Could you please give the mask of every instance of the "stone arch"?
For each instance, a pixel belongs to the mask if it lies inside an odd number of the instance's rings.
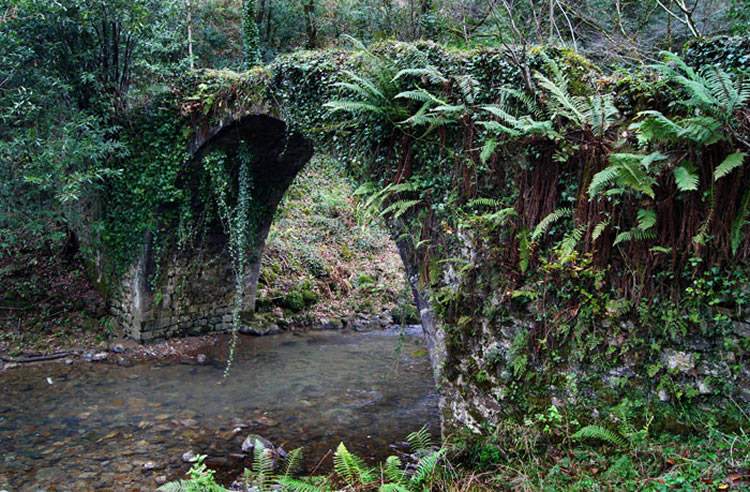
[[[154,251],[155,240],[149,232],[144,236],[140,254],[123,279],[112,307],[113,313],[131,337],[141,341],[145,341],[184,334],[199,334],[231,328],[231,306],[234,284],[230,258],[226,251],[228,237],[220,229],[208,228],[201,243],[192,248],[171,248],[166,251]],[[252,184],[254,215],[253,250],[250,255],[248,270],[243,280],[245,287],[244,309],[253,311],[263,249],[276,209],[288,187],[313,154],[313,144],[301,134],[290,130],[284,121],[267,113],[252,113],[226,119],[215,125],[195,126],[188,146],[188,157],[180,176],[180,187],[196,187],[196,177],[203,157],[219,149],[228,157],[230,173],[235,173],[239,166],[238,148],[245,144],[251,153],[250,180]],[[159,268],[159,285],[152,285],[151,280]]]

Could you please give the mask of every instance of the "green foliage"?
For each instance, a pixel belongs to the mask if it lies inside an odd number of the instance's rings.
[[[736,152],[727,156],[722,162],[714,171],[714,181],[716,181],[727,175],[737,168],[742,166],[744,163],[744,159],[747,155],[743,152]]]
[[[375,477],[372,470],[366,466],[363,460],[349,451],[342,441],[338,446],[334,454],[334,472],[351,487],[357,486],[366,485],[374,481]]]
[[[547,232],[552,225],[561,220],[572,216],[572,210],[567,208],[561,208],[563,209],[558,209],[545,216],[535,227],[530,237],[532,241],[537,242]]]
[[[655,197],[654,187],[656,183],[655,175],[656,171],[651,165],[667,158],[657,151],[647,155],[623,153],[614,153],[609,156],[609,166],[603,170],[594,175],[588,189],[589,196],[593,197],[614,185],[615,188],[608,190],[608,194],[620,194],[626,191],[632,191],[644,194],[651,198]]]
[[[611,445],[617,447],[623,448],[627,446],[626,440],[618,434],[610,430],[598,425],[588,425],[579,430],[571,436],[573,439],[582,441],[587,440],[597,440]]]
[[[393,126],[407,118],[407,114],[403,106],[396,101],[396,97],[399,93],[399,85],[396,78],[397,70],[394,64],[388,59],[369,50],[357,40],[350,38],[352,42],[358,49],[361,57],[363,76],[351,71],[342,72],[352,81],[348,82],[338,82],[333,85],[343,92],[355,97],[355,99],[338,99],[327,102],[323,106],[334,112],[344,112],[356,116],[363,114],[370,115],[377,121],[381,121]]]
[[[433,449],[434,445],[432,438],[426,425],[419,430],[409,434],[407,437],[407,441],[413,451],[418,452]]]
[[[679,191],[698,191],[699,177],[695,170],[688,166],[683,165],[675,168],[674,171],[675,183]]]
[[[170,482],[161,486],[157,490],[161,492],[228,492],[228,490],[216,482],[214,477],[215,472],[207,467],[204,462],[206,455],[198,455],[196,461],[187,473],[189,479],[174,482]]]

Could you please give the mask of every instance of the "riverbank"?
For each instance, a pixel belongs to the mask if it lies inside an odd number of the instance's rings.
[[[558,434],[563,426],[570,428],[571,416],[562,412],[551,420],[531,419],[523,423],[510,423],[491,437],[480,439],[475,436],[453,436],[440,447],[431,444],[419,445],[413,434],[409,436],[410,452],[394,448],[389,451],[393,455],[374,467],[361,461],[345,448],[338,447],[334,460],[342,464],[326,475],[290,474],[283,470],[263,470],[257,465],[226,489],[215,481],[211,470],[195,466],[182,485],[202,483],[200,490],[225,491],[268,491],[273,490],[314,492],[335,490],[368,491],[401,491],[422,490],[452,492],[527,491],[577,492],[582,491],[697,491],[750,490],[750,436],[746,432],[724,433],[712,425],[683,434],[649,432],[647,428],[630,431],[605,430]]]

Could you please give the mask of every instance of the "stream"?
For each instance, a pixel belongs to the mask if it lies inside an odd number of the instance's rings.
[[[248,434],[258,434],[289,450],[303,446],[305,469],[325,472],[331,467],[331,451],[341,441],[372,464],[393,451],[388,447],[404,439],[407,434],[427,424],[435,437],[439,432],[438,400],[420,327],[392,329],[363,333],[317,332],[259,337],[240,336],[230,378],[222,379],[229,336],[219,336],[217,343],[204,349],[209,361],[204,365],[183,364],[176,360],[146,361],[125,368],[111,363],[50,363],[13,369],[0,374],[0,490],[19,491],[154,490],[161,481],[182,478],[190,465],[181,459],[187,451],[208,456],[206,463],[217,471],[220,481],[229,484],[250,462],[241,453],[241,443]]]

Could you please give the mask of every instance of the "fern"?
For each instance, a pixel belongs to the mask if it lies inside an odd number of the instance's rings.
[[[593,177],[588,190],[589,197],[592,198],[614,183],[622,188],[642,193],[652,198],[656,196],[653,188],[656,184],[656,180],[652,175],[651,167],[653,163],[666,159],[666,156],[657,151],[647,155],[624,153],[612,153],[609,158],[610,163],[608,167],[597,173]]]
[[[389,456],[386,460],[385,464],[383,468],[383,473],[387,480],[392,483],[402,485],[406,484],[406,476],[402,469],[402,461],[396,456]]]
[[[283,477],[290,477],[296,473],[299,469],[302,463],[302,455],[303,451],[302,448],[296,448],[288,453],[287,457],[285,459]]]
[[[274,468],[274,463],[270,454],[272,450],[268,450],[260,441],[256,440],[254,448],[252,470],[252,480],[255,487],[261,492],[265,492],[270,491],[275,478],[273,474]]]
[[[390,215],[393,219],[397,219],[400,217],[410,209],[420,204],[421,200],[417,199],[415,200],[403,200],[397,201],[391,204],[381,212],[382,216]]]
[[[180,481],[175,481],[167,483],[159,487],[156,491],[163,492],[188,492],[190,485],[187,481],[179,480]]]
[[[501,200],[485,197],[479,197],[469,201],[466,205],[469,207],[477,207],[479,206],[491,208],[496,208],[502,205]]]
[[[670,118],[657,111],[645,111],[639,114],[644,120],[632,126],[639,132],[639,139],[644,142],[671,142],[683,140],[700,145],[710,145],[722,140],[740,139],[735,130],[740,124],[734,114],[750,101],[750,85],[741,76],[733,81],[729,74],[714,66],[710,66],[697,71],[690,67],[678,56],[671,53],[664,53],[665,62],[654,66],[666,79],[678,85],[688,97],[675,105],[682,107],[689,116]]]
[[[636,227],[628,231],[623,232],[617,235],[613,244],[616,245],[623,242],[632,241],[652,240],[656,238],[656,234],[652,229],[656,223],[656,214],[654,210],[639,209],[637,216],[638,220],[638,223]]]
[[[445,84],[448,80],[438,69],[433,66],[429,65],[421,68],[413,68],[400,70],[392,79],[394,82],[401,78],[408,76],[426,78],[433,84]]]
[[[406,439],[410,446],[413,452],[415,452],[432,449],[434,446],[431,436],[428,429],[426,425],[417,431],[409,434]]]
[[[419,89],[404,91],[399,93],[395,95],[395,99],[406,99],[419,102],[426,103],[433,103],[438,105],[442,105],[446,104],[446,102],[436,97],[426,90],[421,88],[417,88]]]
[[[494,138],[489,138],[491,139],[486,140],[482,148],[480,155],[480,163],[486,164],[495,152],[497,147],[498,143]]]
[[[615,166],[610,166],[595,174],[592,179],[588,189],[589,198],[592,199],[604,189],[608,186],[616,181],[620,174],[620,170]]]
[[[627,441],[620,435],[617,433],[598,425],[588,425],[579,430],[571,436],[573,439],[581,441],[586,440],[596,440],[604,442],[620,448],[627,448]]]
[[[427,484],[429,485],[439,469],[438,465],[446,451],[444,447],[421,458],[417,464],[416,469],[410,480],[412,487]]]
[[[321,480],[322,484],[311,483],[309,478],[305,480],[290,478],[292,477],[282,477],[278,480],[278,484],[284,492],[328,492],[332,490],[325,482]]]
[[[697,191],[698,189],[699,178],[694,169],[687,165],[683,165],[675,168],[673,172],[677,188],[681,191]]]
[[[612,245],[617,245],[623,242],[634,241],[652,240],[656,238],[655,232],[651,231],[645,231],[638,228],[634,228],[628,231],[622,232],[616,236],[615,240]]]
[[[592,236],[591,237],[593,242],[596,242],[604,231],[609,225],[609,218],[596,224],[592,232]]]
[[[537,242],[547,231],[553,224],[564,218],[572,216],[572,210],[569,208],[561,208],[552,212],[542,219],[536,226],[530,237],[532,242]]]
[[[726,157],[723,161],[714,171],[714,181],[717,181],[730,173],[735,169],[743,165],[746,154],[743,152],[735,152]]]
[[[558,255],[562,261],[571,255],[582,238],[586,230],[586,225],[579,225],[568,232],[558,244],[556,247]]]
[[[362,459],[347,450],[342,441],[338,446],[334,455],[334,472],[349,485],[352,486],[366,485],[374,481],[373,472],[365,464]]]
[[[656,223],[656,214],[654,210],[639,209],[637,214],[638,222],[638,228],[641,230],[646,231],[652,228]]]

